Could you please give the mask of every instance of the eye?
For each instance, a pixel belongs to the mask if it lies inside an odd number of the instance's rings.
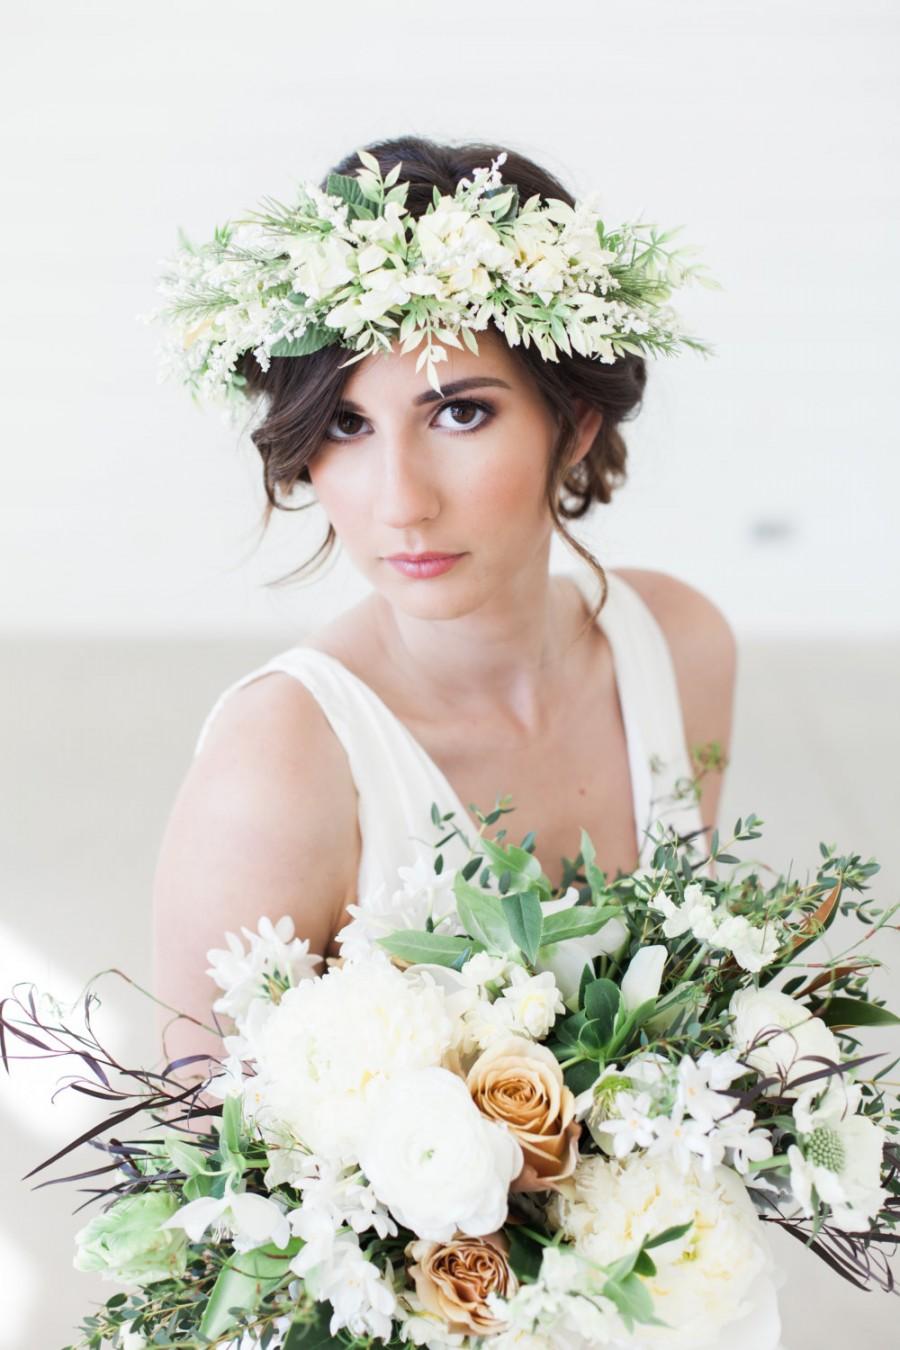
[[[446,412],[452,413],[452,422],[443,424],[443,429],[454,429],[458,434],[473,431],[484,425],[493,415],[494,411],[491,405],[477,400],[464,399],[445,402],[435,414],[435,420]],[[339,408],[325,432],[325,439],[333,441],[346,441],[357,439],[361,426],[366,420],[362,415],[345,408]]]
[[[325,433],[326,439],[337,440],[354,439],[354,429],[352,425],[348,426],[347,423],[359,423],[365,420],[360,415],[347,409],[339,409],[328,426]],[[338,434],[334,434],[333,429],[336,425],[339,429]]]
[[[456,400],[443,405],[435,416],[440,416],[445,412],[452,412],[454,419],[452,425],[462,431],[468,431],[476,429],[486,423],[493,414],[493,410],[488,404],[473,400]],[[477,416],[481,414],[478,421],[473,420],[473,415]],[[460,411],[463,415],[461,421],[457,416]]]

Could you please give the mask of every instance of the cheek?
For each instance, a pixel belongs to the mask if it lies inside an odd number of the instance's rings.
[[[370,504],[371,498],[370,487],[365,480],[365,474],[360,472],[348,472],[348,465],[339,463],[339,456],[323,456],[310,471],[310,477],[317,499],[329,521],[340,534],[344,525],[351,525],[358,520],[371,515]]]
[[[490,519],[500,529],[506,520],[511,524],[524,518],[531,520],[542,517],[547,510],[545,488],[546,456],[518,442],[515,449],[488,455],[471,472],[467,486],[467,504],[473,515]]]

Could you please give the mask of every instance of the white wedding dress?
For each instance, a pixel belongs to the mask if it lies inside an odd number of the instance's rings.
[[[220,695],[203,724],[194,753],[199,751],[212,721],[232,692],[272,671],[288,673],[305,685],[317,700],[346,753],[358,794],[358,816],[362,844],[357,891],[363,903],[381,881],[395,889],[398,867],[412,864],[418,855],[433,856],[430,845],[439,837],[430,819],[430,803],[436,800],[442,812],[455,811],[454,823],[474,836],[478,827],[439,768],[405,726],[363,681],[336,659],[316,649],[298,645],[276,655],[232,684]],[[598,621],[610,644],[627,744],[637,841],[641,866],[648,865],[653,849],[643,830],[658,820],[674,826],[683,834],[703,828],[697,803],[688,797],[679,802],[668,800],[678,780],[691,775],[676,677],[667,643],[656,619],[636,590],[617,574],[608,572],[608,596]],[[590,605],[599,597],[599,582],[587,565],[561,573],[576,583]],[[457,838],[443,850],[448,866],[464,862],[469,856]],[[514,791],[510,784],[497,784],[497,792]],[[578,832],[575,828],[572,857],[577,850]],[[484,812],[494,803],[477,803]]]
[[[231,692],[273,671],[291,674],[313,694],[345,750],[357,792],[361,853],[356,891],[361,907],[384,886],[391,892],[398,888],[398,870],[423,857],[430,863],[438,834],[430,818],[430,802],[436,802],[441,812],[455,811],[453,822],[474,838],[478,827],[444,775],[417,740],[368,685],[336,659],[319,650],[298,645],[276,655],[226,688],[205,718],[195,749],[198,754],[213,720]],[[677,801],[673,796],[678,780],[691,777],[691,767],[674,667],[663,631],[639,593],[620,576],[608,571],[608,596],[597,621],[610,644],[627,745],[639,864],[649,866],[654,844],[644,831],[661,821],[685,834],[703,829],[699,806],[690,794]],[[773,1279],[766,1274],[751,1291],[751,1312],[728,1327],[722,1343],[708,1350],[783,1350]],[[599,582],[587,564],[562,571],[579,587],[590,606],[599,598]],[[471,855],[456,836],[442,849],[447,867],[463,865]],[[514,784],[497,784],[496,792],[514,791]],[[494,803],[477,803],[484,812]],[[698,837],[697,846],[702,849],[706,836]],[[577,852],[577,829],[571,856]]]

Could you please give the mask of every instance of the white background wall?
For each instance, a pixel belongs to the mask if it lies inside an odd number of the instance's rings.
[[[134,319],[153,305],[158,262],[173,249],[178,223],[195,239],[267,194],[282,197],[365,141],[414,129],[439,138],[492,138],[536,156],[579,192],[599,188],[609,219],[644,218],[676,225],[727,289],[679,292],[678,307],[719,354],[653,361],[645,410],[629,431],[631,482],[584,531],[607,563],[668,569],[707,590],[742,632],[895,631],[900,621],[900,573],[893,507],[899,496],[896,276],[898,270],[897,5],[879,0],[577,0],[555,11],[529,0],[510,6],[413,0],[334,6],[213,0],[137,5],[57,2],[18,7],[6,18],[2,143],[6,185],[2,344],[5,444],[0,471],[0,630],[138,633],[266,632],[307,626],[358,594],[348,565],[310,589],[262,589],[314,550],[323,522],[287,518],[256,548],[262,494],[256,451],[173,384],[156,387],[155,333]]]

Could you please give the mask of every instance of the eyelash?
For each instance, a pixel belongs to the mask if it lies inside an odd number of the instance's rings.
[[[439,416],[445,409],[453,407],[472,407],[484,413],[485,417],[477,425],[470,427],[461,427],[450,433],[454,435],[462,435],[471,434],[479,430],[487,424],[494,414],[494,408],[488,403],[473,399],[457,399],[446,400],[439,406],[435,413],[435,417]],[[325,439],[334,442],[347,442],[360,438],[356,435],[349,435],[333,436],[326,430]],[[362,415],[348,411],[345,415],[357,417]],[[331,422],[342,415],[340,408]]]

